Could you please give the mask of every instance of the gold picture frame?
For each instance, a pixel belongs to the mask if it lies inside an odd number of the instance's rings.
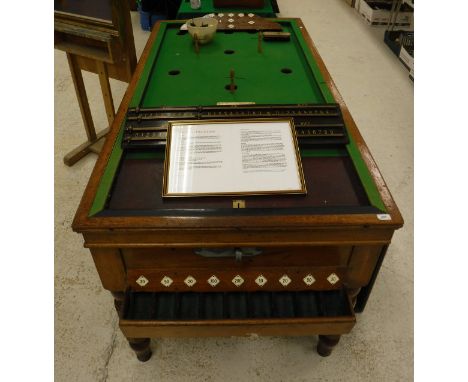
[[[163,186],[162,197],[169,197],[232,196],[245,195],[292,194],[307,194],[307,191],[293,118],[263,118],[257,119],[220,120],[218,119],[169,121],[167,132],[166,153],[164,163]],[[207,170],[196,161],[192,162],[188,159],[193,154],[190,150],[197,146],[192,135],[200,135],[196,139],[213,138],[214,128],[219,136],[220,141],[237,136],[236,129],[239,133],[239,138],[242,143],[242,136],[251,132],[258,136],[258,132],[267,127],[273,128],[276,123],[276,130],[266,130],[266,137],[273,137],[277,140],[281,136],[282,153],[281,158],[289,158],[293,155],[293,160],[286,160],[280,163],[286,170],[277,170],[273,167],[266,170],[241,171],[237,175],[241,182],[250,182],[255,172],[255,179],[259,179],[258,184],[263,180],[267,184],[272,183],[272,187],[261,185],[245,190],[241,183],[230,190],[227,184],[214,184],[211,191],[204,189],[206,182],[203,182],[210,170]],[[213,174],[218,174],[217,181],[232,182],[232,173],[225,174],[226,168],[214,167]],[[230,144],[224,146],[229,148],[217,152],[218,144],[217,142],[211,147],[216,147],[214,157],[218,154],[218,159],[223,155],[223,162],[227,154],[233,150]],[[245,155],[242,144],[234,157]],[[184,170],[180,170],[181,164],[179,160],[181,156],[187,161],[181,163],[185,166]],[[194,171],[192,167],[190,172],[186,168],[196,162]],[[177,130],[176,144],[174,142],[173,133]],[[227,125],[231,125],[234,129],[222,129]],[[179,183],[184,183],[183,190],[180,190]],[[219,173],[224,174],[224,179],[220,179]],[[284,182],[287,187],[281,188],[280,185]],[[204,136],[198,134],[200,131],[208,135]],[[279,174],[287,170],[288,174]],[[187,188],[185,183],[192,183]],[[204,191],[196,191],[201,187]],[[192,143],[192,148],[187,147]],[[288,130],[284,124],[288,125]],[[195,178],[199,176],[199,180]]]

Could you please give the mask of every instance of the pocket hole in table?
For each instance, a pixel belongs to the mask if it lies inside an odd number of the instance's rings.
[[[233,50],[225,50],[224,53],[228,55],[234,54],[236,52]]]
[[[180,74],[180,70],[172,70],[167,73],[170,74],[168,75],[175,76]]]
[[[288,68],[283,68],[282,67],[281,72],[285,74],[290,74],[292,73],[292,69]]]
[[[229,91],[230,91],[230,84],[229,84],[225,86],[225,89]],[[237,85],[234,85],[234,90],[237,90]]]
[[[189,32],[186,30],[179,30],[177,33],[177,35],[181,36],[184,35],[185,35]]]

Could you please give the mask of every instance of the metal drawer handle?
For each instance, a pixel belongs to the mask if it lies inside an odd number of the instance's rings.
[[[252,247],[243,247],[241,248],[199,248],[194,250],[195,254],[201,256],[210,258],[223,257],[235,257],[236,260],[239,261],[244,257],[250,257],[258,255],[264,252],[260,249]]]

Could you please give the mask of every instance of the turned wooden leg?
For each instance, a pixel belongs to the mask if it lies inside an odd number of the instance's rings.
[[[150,346],[150,338],[128,338],[129,344],[132,350],[134,350],[139,361],[144,362],[148,361],[151,357],[152,356],[152,352]]]
[[[334,347],[336,346],[340,339],[340,335],[319,335],[319,341],[317,347],[317,351],[320,356],[325,357],[330,355]]]
[[[119,317],[121,317],[122,311],[122,307],[124,300],[125,295],[124,292],[111,292],[113,297],[114,297],[114,305]]]
[[[360,286],[359,288],[354,288],[348,289],[348,294],[350,298],[351,302],[351,303],[353,307],[354,308],[356,304],[357,298],[358,295],[361,290]]]

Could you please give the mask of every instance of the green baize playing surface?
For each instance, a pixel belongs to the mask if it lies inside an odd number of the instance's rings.
[[[164,106],[214,105],[218,102],[254,102],[258,104],[294,103],[324,103],[325,100],[310,68],[294,35],[289,42],[262,42],[262,53],[258,53],[258,34],[245,32],[225,33],[219,30],[212,41],[205,45],[200,45],[199,54],[196,53],[192,39],[188,33],[180,34],[178,28],[167,28],[144,97],[141,107]],[[230,69],[234,70],[237,90],[233,93],[226,89],[230,83]],[[283,29],[290,29],[287,24]]]

